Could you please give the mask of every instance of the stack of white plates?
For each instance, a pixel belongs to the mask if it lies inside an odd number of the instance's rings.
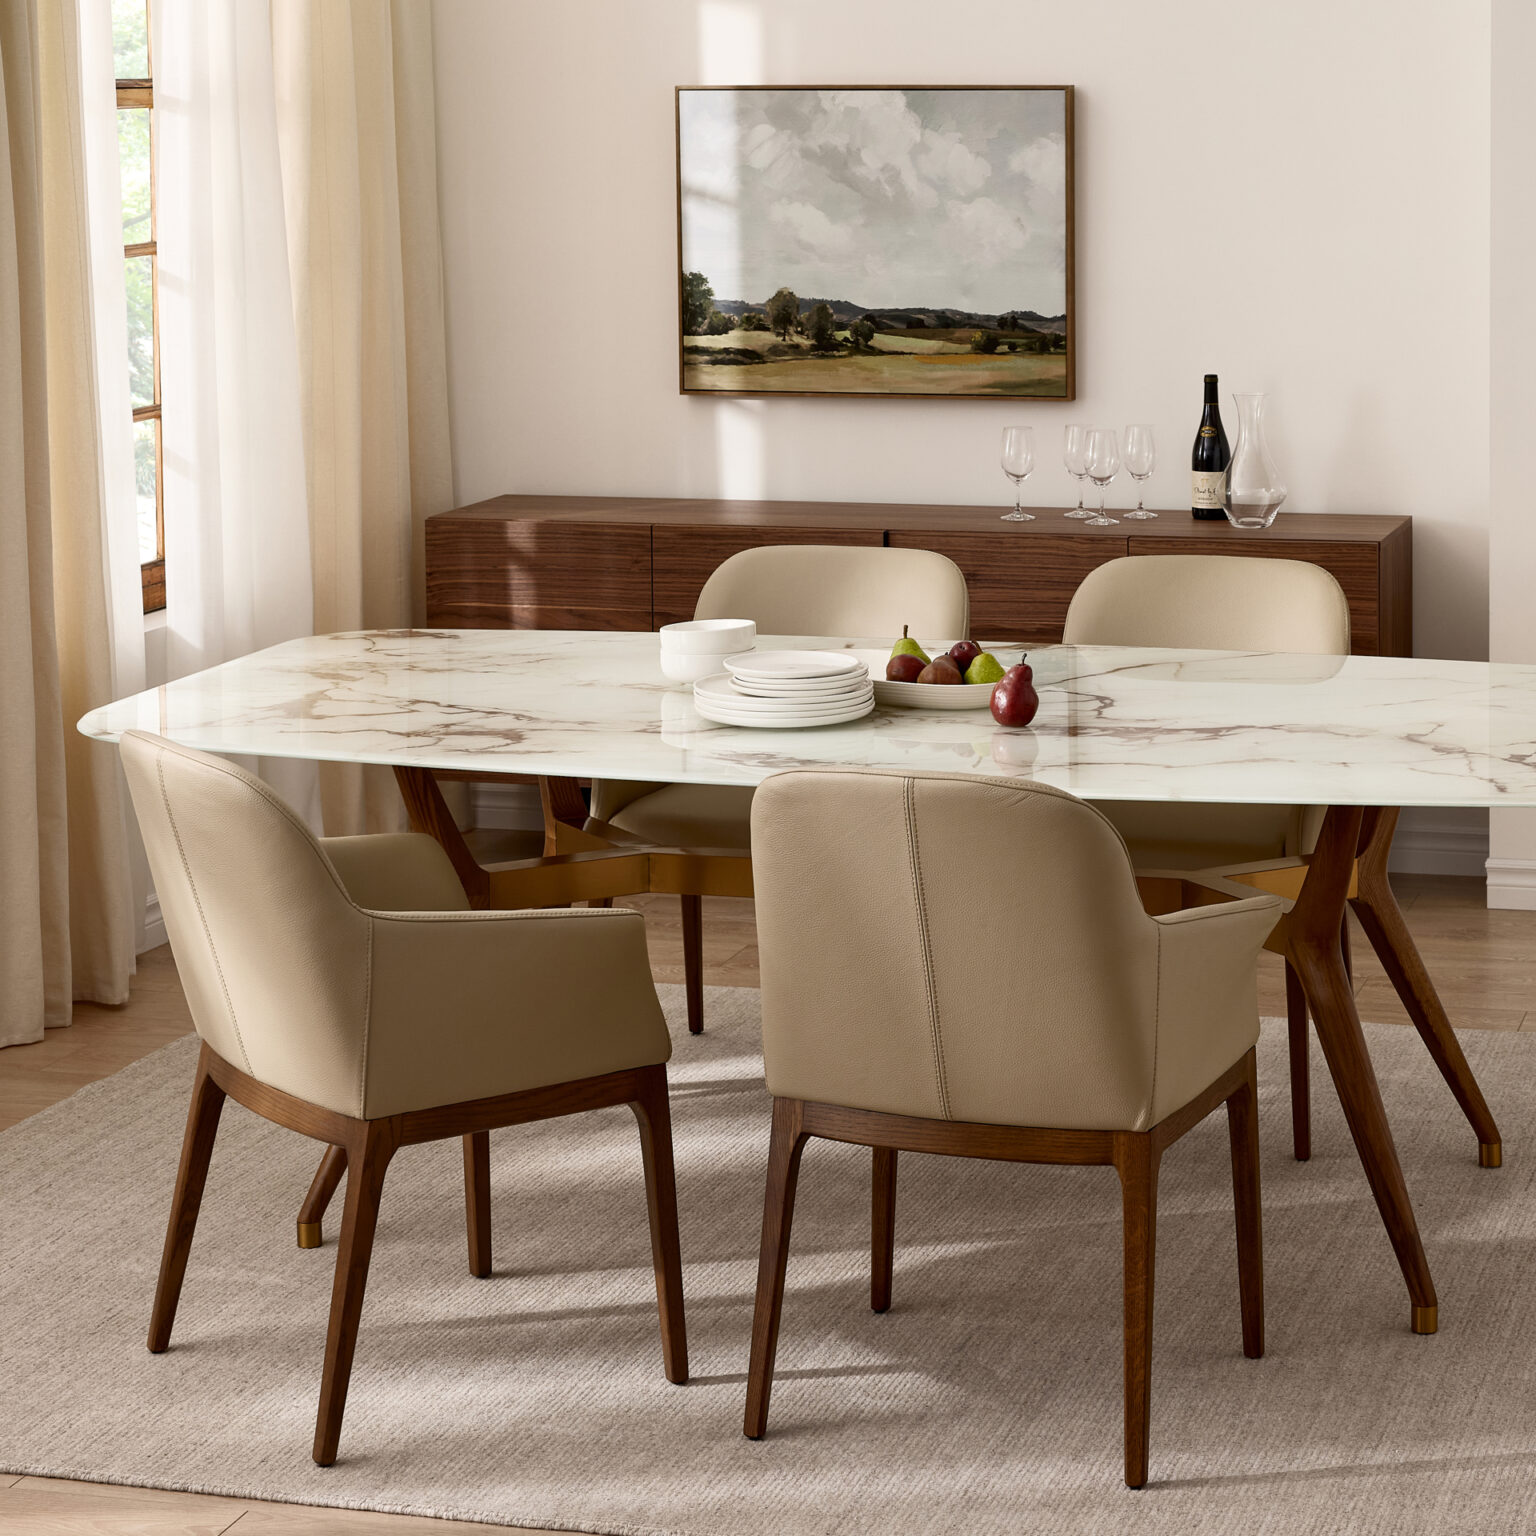
[[[701,716],[722,724],[778,729],[838,724],[862,718],[874,708],[874,692],[866,664],[848,653],[808,651],[758,651],[724,659],[725,673],[698,681],[694,688],[694,707]]]

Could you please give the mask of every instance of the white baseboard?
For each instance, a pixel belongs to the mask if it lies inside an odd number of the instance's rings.
[[[1487,904],[1490,909],[1513,910],[1536,910],[1536,860],[1490,858],[1486,862],[1487,888]]]
[[[147,900],[144,932],[138,947],[137,953],[142,954],[167,943],[168,939],[157,895],[151,892]]]
[[[1449,875],[1479,878],[1484,876],[1489,854],[1488,818],[1484,811],[1408,807],[1402,813],[1394,839],[1389,869],[1398,873]]]

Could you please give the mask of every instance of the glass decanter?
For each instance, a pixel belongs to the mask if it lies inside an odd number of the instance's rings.
[[[1263,416],[1267,395],[1260,393],[1234,395],[1239,415],[1237,442],[1227,472],[1225,495],[1226,516],[1233,526],[1245,529],[1265,529],[1272,525],[1287,492],[1268,449],[1264,431]]]

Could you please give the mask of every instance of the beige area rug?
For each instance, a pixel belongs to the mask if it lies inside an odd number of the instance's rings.
[[[661,1373],[636,1131],[625,1110],[493,1135],[496,1275],[480,1282],[466,1274],[458,1145],[405,1149],[391,1168],[338,1465],[322,1471],[308,1460],[337,1217],[320,1252],[293,1246],[293,1214],[315,1165],[313,1145],[227,1105],[171,1352],[152,1358],[142,1344],[196,1046],[181,1041],[0,1136],[0,1470],[595,1532],[671,1532],[699,1536],[1036,1532],[1511,1532],[1536,1525],[1536,1198],[1536,1038],[1470,1033],[1465,1044],[1506,1134],[1507,1167],[1478,1170],[1473,1138],[1411,1031],[1377,1026],[1370,1035],[1440,1292],[1442,1332],[1428,1339],[1407,1333],[1408,1302],[1330,1089],[1319,1088],[1313,1162],[1290,1160],[1282,1028],[1268,1026],[1261,1054],[1269,1356],[1255,1363],[1241,1356],[1225,1123],[1211,1119],[1167,1155],[1160,1195],[1151,1487],[1137,1494],[1122,1487],[1118,1189],[1112,1171],[1026,1168],[903,1156],[894,1310],[876,1317],[867,1308],[868,1153],[812,1142],[804,1160],[770,1437],[754,1445],[740,1431],[768,1119],[756,1052],[756,992],[714,989],[703,1039],[682,1032],[678,988],[664,989],[677,1041],[672,1071],[693,1382],[672,1388]]]

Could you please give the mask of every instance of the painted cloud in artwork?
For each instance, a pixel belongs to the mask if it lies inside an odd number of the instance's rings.
[[[762,304],[779,288],[868,307],[923,307],[985,312],[1026,311],[1056,317],[1066,310],[1066,105],[1060,90],[687,90],[679,96],[684,270],[704,273],[717,299]]]

